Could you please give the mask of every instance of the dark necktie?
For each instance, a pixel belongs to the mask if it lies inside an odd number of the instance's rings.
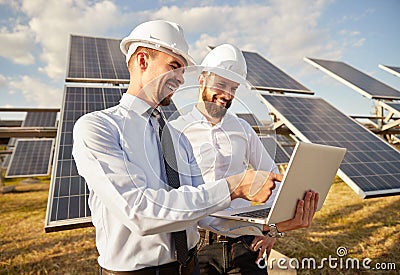
[[[179,173],[178,175],[177,163],[174,148],[170,132],[167,126],[164,130],[165,122],[159,111],[155,108],[151,114],[158,120],[159,126],[159,134],[165,167],[167,177],[168,185],[174,188],[178,188],[180,186]],[[182,230],[184,231],[172,232],[172,240],[174,241],[177,252],[177,258],[178,262],[185,265],[188,257],[187,239],[186,236],[186,231]]]

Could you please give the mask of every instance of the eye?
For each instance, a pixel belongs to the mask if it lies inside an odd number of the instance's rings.
[[[222,83],[218,83],[215,85],[219,88],[223,88],[226,86]]]

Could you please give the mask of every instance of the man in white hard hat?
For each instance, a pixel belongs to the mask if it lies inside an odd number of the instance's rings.
[[[217,181],[204,183],[195,161],[189,142],[166,124],[158,109],[160,105],[168,105],[170,98],[174,92],[184,81],[183,75],[184,67],[194,62],[188,53],[188,47],[181,26],[171,22],[160,20],[140,24],[121,43],[121,50],[125,54],[130,77],[130,83],[126,93],[122,97],[119,105],[100,111],[87,114],[78,119],[73,130],[74,145],[73,154],[79,174],[85,178],[89,191],[89,206],[91,210],[92,222],[96,229],[96,244],[99,254],[98,262],[101,268],[101,274],[198,274],[196,251],[196,245],[199,240],[197,221],[210,213],[227,207],[232,200],[239,197],[256,201],[266,201],[275,185],[274,181],[283,179],[280,175],[262,171],[252,171],[248,173],[242,173]],[[259,192],[250,195],[248,191],[254,189]],[[175,158],[175,151],[179,152],[181,158]]]
[[[199,87],[199,99],[197,104],[190,112],[171,121],[171,125],[184,133],[191,143],[197,161],[205,181],[214,181],[246,170],[249,165],[257,169],[280,173],[276,165],[269,155],[255,132],[248,123],[227,111],[231,105],[236,91],[240,85],[246,85],[247,66],[242,52],[235,46],[228,44],[223,44],[213,49],[204,59],[201,65],[202,71],[198,79]],[[318,193],[308,192],[302,201],[299,201],[296,213],[293,219],[271,225],[256,225],[252,223],[234,221],[212,217],[203,218],[199,223],[203,237],[198,249],[199,249],[200,274],[267,274],[266,264],[256,264],[269,253],[277,237],[283,237],[282,232],[310,226],[318,203]],[[250,202],[239,198],[232,201],[231,208],[250,206]],[[272,204],[275,194],[275,190],[267,203]]]

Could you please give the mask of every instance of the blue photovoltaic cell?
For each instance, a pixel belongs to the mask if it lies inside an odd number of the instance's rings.
[[[21,125],[21,127],[55,127],[56,125],[57,112],[39,111],[31,111],[33,112],[28,112],[24,120]],[[49,166],[47,163],[47,167],[42,166],[46,164],[41,162],[50,161],[52,155],[46,156],[46,157],[40,154],[41,159],[37,161],[36,165],[30,165],[30,169],[27,169],[26,164],[21,164],[17,162],[10,168],[14,177],[18,177],[21,172],[23,174],[21,176],[47,175],[48,173]],[[10,138],[8,145],[9,148],[13,147],[17,144],[25,146],[26,142],[16,143],[20,139],[14,138]],[[43,143],[43,140],[37,139],[32,139],[28,144],[36,147],[44,145],[35,145],[34,142]],[[10,163],[10,156],[7,156],[4,161],[1,167],[7,168]],[[20,148],[16,147],[13,151],[20,152]],[[49,151],[50,154],[52,154],[53,150],[47,150],[48,148],[45,149],[45,151]],[[36,167],[38,170],[36,171],[32,170]],[[20,169],[19,165],[23,165]],[[43,156],[46,159],[42,159]],[[30,172],[27,174],[28,170]],[[40,162],[42,165],[39,165]]]
[[[400,91],[397,90],[379,81],[347,64],[343,62],[326,60],[317,59],[311,58],[305,58],[306,61],[329,74],[335,78],[341,81],[358,92],[367,97],[373,99],[400,99]]]
[[[286,151],[283,148],[276,140],[273,136],[261,136],[260,139],[270,156],[274,159],[275,163],[279,165],[281,164],[285,164],[289,162],[290,157]]]
[[[296,142],[291,138],[284,135],[281,135],[277,134],[276,137],[276,139],[286,153],[290,156],[292,155],[294,148],[296,144]]]
[[[288,92],[308,94],[314,94],[314,93],[291,77],[280,69],[267,60],[257,53],[253,52],[243,51],[244,56],[247,64],[247,79],[249,83],[257,89],[275,91]]]
[[[80,36],[72,35],[70,39],[70,57],[68,66],[66,81],[94,82],[129,83],[129,74],[125,60],[125,57],[119,48],[120,40],[115,39]]]
[[[339,176],[355,190],[361,197],[365,198],[389,195],[400,194],[400,152],[355,121],[342,113],[321,98],[312,98],[288,96],[268,95],[261,95],[270,110],[283,120],[288,128],[298,136],[301,140],[316,143],[347,148],[347,152],[339,170]]]
[[[111,107],[117,105],[126,89],[118,88],[73,87],[66,87],[62,104],[62,110],[58,132],[54,165],[50,186],[48,204],[46,216],[46,231],[53,231],[71,228],[91,225],[90,218],[90,212],[87,202],[89,194],[85,181],[78,173],[75,163],[72,157],[72,144],[73,146],[72,134],[73,126],[78,118],[87,113]]]
[[[261,136],[259,137],[265,148],[269,154],[274,160],[276,164],[283,164],[288,163],[289,159],[290,158],[288,154],[279,143],[279,142],[276,141],[275,137],[271,136]],[[260,122],[254,114],[250,113],[236,113],[236,115],[246,121],[251,126],[262,126],[261,122]]]
[[[50,166],[51,158],[53,147],[54,139],[43,138],[41,139],[18,139],[5,175],[6,178],[19,177],[45,176],[50,173]]]
[[[261,122],[260,122],[254,114],[248,113],[236,113],[236,115],[240,118],[241,118],[246,121],[246,122],[250,124],[250,126],[262,126]]]
[[[28,112],[21,126],[24,127],[55,127],[56,125],[57,112],[51,112],[43,111],[39,112],[33,111],[35,112]]]

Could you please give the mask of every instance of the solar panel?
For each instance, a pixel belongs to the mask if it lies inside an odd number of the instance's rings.
[[[277,134],[276,137],[276,139],[286,153],[290,156],[292,155],[294,148],[296,144],[296,142],[291,138],[284,135]]]
[[[21,127],[55,127],[56,125],[57,112],[37,111],[28,112],[24,120],[21,125]],[[19,139],[15,138],[10,138],[8,144],[8,148],[17,147],[13,150],[19,152],[17,142]],[[37,171],[29,170],[29,175],[43,174],[44,168],[39,165],[35,166],[40,170]],[[7,156],[3,162],[2,167],[7,168],[10,162],[11,156]],[[33,142],[37,142],[41,143],[43,141],[39,139],[32,139],[31,145]],[[25,141],[18,144],[25,146]],[[18,170],[17,166],[12,168]],[[15,174],[14,176],[16,177],[19,175]],[[50,154],[53,152],[51,149]],[[34,169],[32,165],[31,169]]]
[[[122,88],[96,87],[70,87],[65,87],[56,146],[56,150],[49,192],[45,229],[47,232],[91,225],[90,216],[90,211],[87,204],[89,193],[84,179],[78,175],[77,169],[74,161],[72,157],[72,144],[73,146],[72,134],[73,126],[77,119],[83,115],[90,112],[111,107],[118,104],[122,95],[127,90]]]
[[[256,89],[265,90],[285,92],[301,93],[306,94],[314,94],[314,93],[267,60],[257,53],[253,52],[243,51],[244,56],[247,64],[247,79]]]
[[[273,136],[261,136],[260,139],[265,148],[271,157],[274,158],[275,163],[279,165],[281,164],[285,164],[289,162],[290,156],[276,140]]]
[[[398,77],[400,77],[400,67],[394,66],[389,66],[380,64],[379,67]]]
[[[8,166],[5,177],[8,178],[18,177],[45,176],[50,173],[50,168],[51,156],[53,148],[54,139],[45,138],[41,139],[17,139],[16,146],[11,157],[9,166]]]
[[[343,83],[368,98],[373,99],[400,99],[400,91],[397,90],[381,82],[343,62],[317,59],[309,58],[305,58],[304,60],[320,69],[329,75]]]
[[[236,113],[236,115],[240,118],[244,119],[246,122],[250,124],[250,126],[259,126],[263,125],[261,123],[254,114],[248,113]]]
[[[35,112],[27,112],[27,114],[21,126],[24,127],[55,127],[56,125],[57,112],[44,112],[46,111],[40,112]]]
[[[260,95],[269,108],[273,112],[279,117],[294,134],[304,141],[329,145],[347,148],[347,152],[338,172],[338,175],[356,192],[363,198],[367,198],[388,195],[400,194],[400,152],[365,128],[357,122],[342,113],[321,98],[312,97],[314,98],[288,96],[270,95]]]
[[[82,36],[71,35],[70,40],[70,50],[66,81],[77,82],[117,83],[129,83],[129,73],[126,65],[125,58],[119,47],[120,40],[114,39],[101,38]]]

